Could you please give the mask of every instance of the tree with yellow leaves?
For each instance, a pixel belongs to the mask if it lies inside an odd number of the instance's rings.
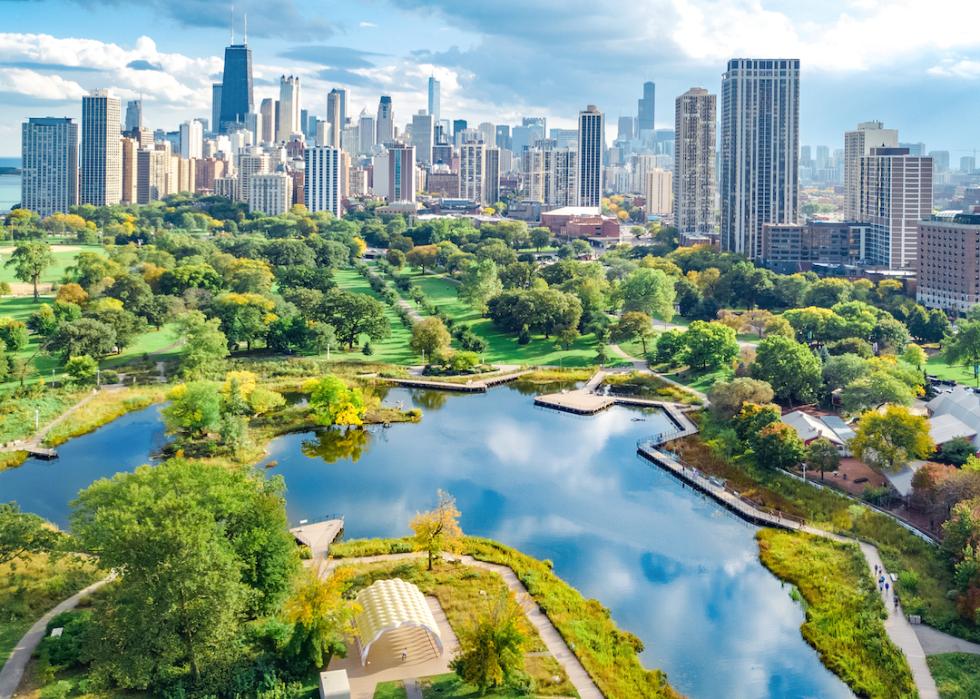
[[[347,649],[344,639],[354,633],[354,620],[361,608],[353,601],[344,599],[343,594],[352,576],[350,569],[340,568],[325,580],[321,579],[319,570],[313,567],[306,570],[293,594],[284,604],[284,617],[294,627],[286,648],[287,653],[309,668],[319,671],[327,667],[334,655],[346,656]]]
[[[414,534],[412,538],[414,550],[426,552],[428,557],[428,570],[432,571],[434,558],[445,550],[456,551],[463,534],[458,522],[461,514],[457,508],[454,497],[441,489],[437,491],[438,503],[433,510],[416,514],[410,524]]]

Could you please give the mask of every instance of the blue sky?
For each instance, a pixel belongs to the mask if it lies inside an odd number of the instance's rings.
[[[281,72],[301,75],[304,107],[323,115],[327,90],[338,85],[350,89],[349,111],[375,110],[379,94],[392,94],[398,124],[425,105],[425,81],[431,73],[442,79],[443,116],[498,123],[518,123],[521,115],[547,115],[551,125],[571,127],[578,109],[597,103],[613,130],[618,115],[634,113],[642,81],[657,82],[657,126],[672,126],[673,98],[695,84],[717,92],[727,57],[800,57],[802,64],[801,130],[803,143],[841,147],[843,131],[861,120],[880,119],[900,130],[901,139],[952,151],[953,161],[980,146],[980,65],[980,4],[969,0],[647,0],[614,3],[603,0],[361,0],[354,2],[235,0],[238,33],[246,11],[256,71],[256,98],[275,96]],[[27,116],[79,116],[81,95],[93,87],[110,87],[125,100],[143,92],[148,126],[172,129],[185,118],[210,115],[210,82],[220,74],[222,49],[229,39],[231,3],[197,0],[0,0],[0,155],[18,155],[20,124]]]

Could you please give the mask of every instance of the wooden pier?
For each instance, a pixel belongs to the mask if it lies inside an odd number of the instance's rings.
[[[59,458],[56,449],[33,445],[25,445],[21,449],[26,452],[32,457],[44,460],[53,460]]]
[[[499,373],[481,378],[477,375],[470,381],[463,383],[441,381],[436,378],[431,379],[419,377],[400,378],[380,377],[381,380],[396,384],[404,387],[470,393],[485,393],[490,387],[513,381],[527,373],[531,370],[521,370],[512,372]]]
[[[311,551],[313,560],[326,560],[330,546],[344,529],[344,518],[340,516],[332,516],[329,518],[314,522],[301,521],[299,526],[289,529],[290,532],[299,543],[307,546]]]

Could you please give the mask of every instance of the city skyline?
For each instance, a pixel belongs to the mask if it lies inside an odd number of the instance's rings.
[[[651,3],[646,9],[654,16],[660,9],[665,27],[651,29],[649,20],[625,29],[588,21],[598,10],[560,5],[530,8],[506,2],[491,12],[462,13],[448,3],[395,0],[358,8],[344,7],[329,27],[286,2],[275,14],[259,3],[237,2],[236,41],[242,41],[242,14],[249,12],[249,41],[255,73],[255,103],[277,94],[279,75],[299,74],[303,83],[303,107],[324,118],[326,94],[333,87],[349,89],[347,115],[373,108],[381,94],[391,94],[398,127],[427,105],[429,76],[439,79],[442,117],[515,124],[525,114],[546,114],[554,127],[572,127],[583,104],[594,103],[606,114],[607,139],[613,140],[618,116],[634,116],[644,81],[656,82],[656,127],[672,127],[673,100],[695,84],[717,93],[726,59],[737,56],[801,58],[801,143],[842,147],[844,131],[873,118],[897,126],[909,140],[951,152],[953,162],[971,154],[980,141],[965,118],[971,86],[980,78],[980,39],[967,36],[958,22],[898,46],[882,48],[882,23],[876,3],[831,3],[804,22],[782,2],[727,4],[719,17],[711,16],[709,2]],[[230,40],[228,8],[199,2],[97,5],[92,9],[53,1],[7,5],[6,31],[0,40],[0,156],[19,155],[20,125],[28,116],[79,117],[81,96],[97,86],[111,88],[123,102],[144,96],[144,122],[151,128],[173,129],[188,119],[211,116],[212,84],[221,77],[223,51]],[[935,25],[935,18],[916,14],[912,2],[891,3],[887,27],[906,20],[918,27]],[[535,48],[549,52],[548,72],[530,75],[519,59]],[[654,45],[625,41],[610,49],[610,30],[634,39],[648,33],[665,39]],[[967,25],[979,11],[964,2],[940,2]],[[861,26],[869,33],[865,45],[837,51]],[[558,20],[557,28],[538,24],[535,38],[533,16],[547,10]],[[743,31],[717,41],[721,16]],[[501,17],[529,19],[530,28],[505,28]],[[552,49],[562,35],[577,46]],[[480,60],[495,46],[500,60]],[[584,12],[579,26],[572,22],[575,12]],[[147,36],[132,27],[153,27]],[[922,99],[908,100],[910,89]],[[938,98],[946,108],[933,109]]]

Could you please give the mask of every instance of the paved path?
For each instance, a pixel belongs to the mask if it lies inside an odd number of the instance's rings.
[[[644,371],[648,368],[645,360],[633,356],[628,353],[618,344],[613,343],[608,345],[613,354],[630,362],[635,370],[640,371]]]
[[[404,686],[407,699],[422,699],[422,694],[418,679],[412,679],[404,681]]]
[[[40,448],[44,439],[51,430],[60,424],[70,416],[91,401],[100,392],[94,388],[93,391],[45,426],[31,437],[25,440],[19,440],[0,447],[0,451],[8,451],[29,450],[33,448]],[[119,390],[123,386],[114,386],[112,387],[102,387],[103,391]]]
[[[634,370],[645,373],[650,373],[657,377],[669,385],[697,396],[705,406],[709,406],[710,402],[706,394],[703,392],[683,384],[658,372],[649,369],[646,361],[631,355],[624,350],[617,344],[610,344],[609,346],[613,353],[622,358],[632,363]]]
[[[946,653],[964,653],[980,655],[980,645],[948,634],[929,626],[920,624],[912,626],[927,655]]]
[[[548,650],[564,669],[581,699],[604,699],[602,694],[588,673],[550,620],[533,599],[530,594],[510,567],[479,561],[470,556],[454,557],[445,553],[443,558],[459,560],[462,564],[497,573],[516,597],[529,620],[537,631]],[[366,557],[331,559],[324,570],[324,575],[328,575],[337,567],[347,564],[371,563],[421,558],[425,555],[422,551],[402,554],[390,554]]]
[[[0,699],[11,699],[21,682],[25,668],[34,651],[46,632],[47,625],[52,618],[61,613],[75,608],[83,597],[90,594],[109,581],[109,577],[87,587],[59,604],[42,616],[28,631],[16,645],[7,661],[0,670]]]

